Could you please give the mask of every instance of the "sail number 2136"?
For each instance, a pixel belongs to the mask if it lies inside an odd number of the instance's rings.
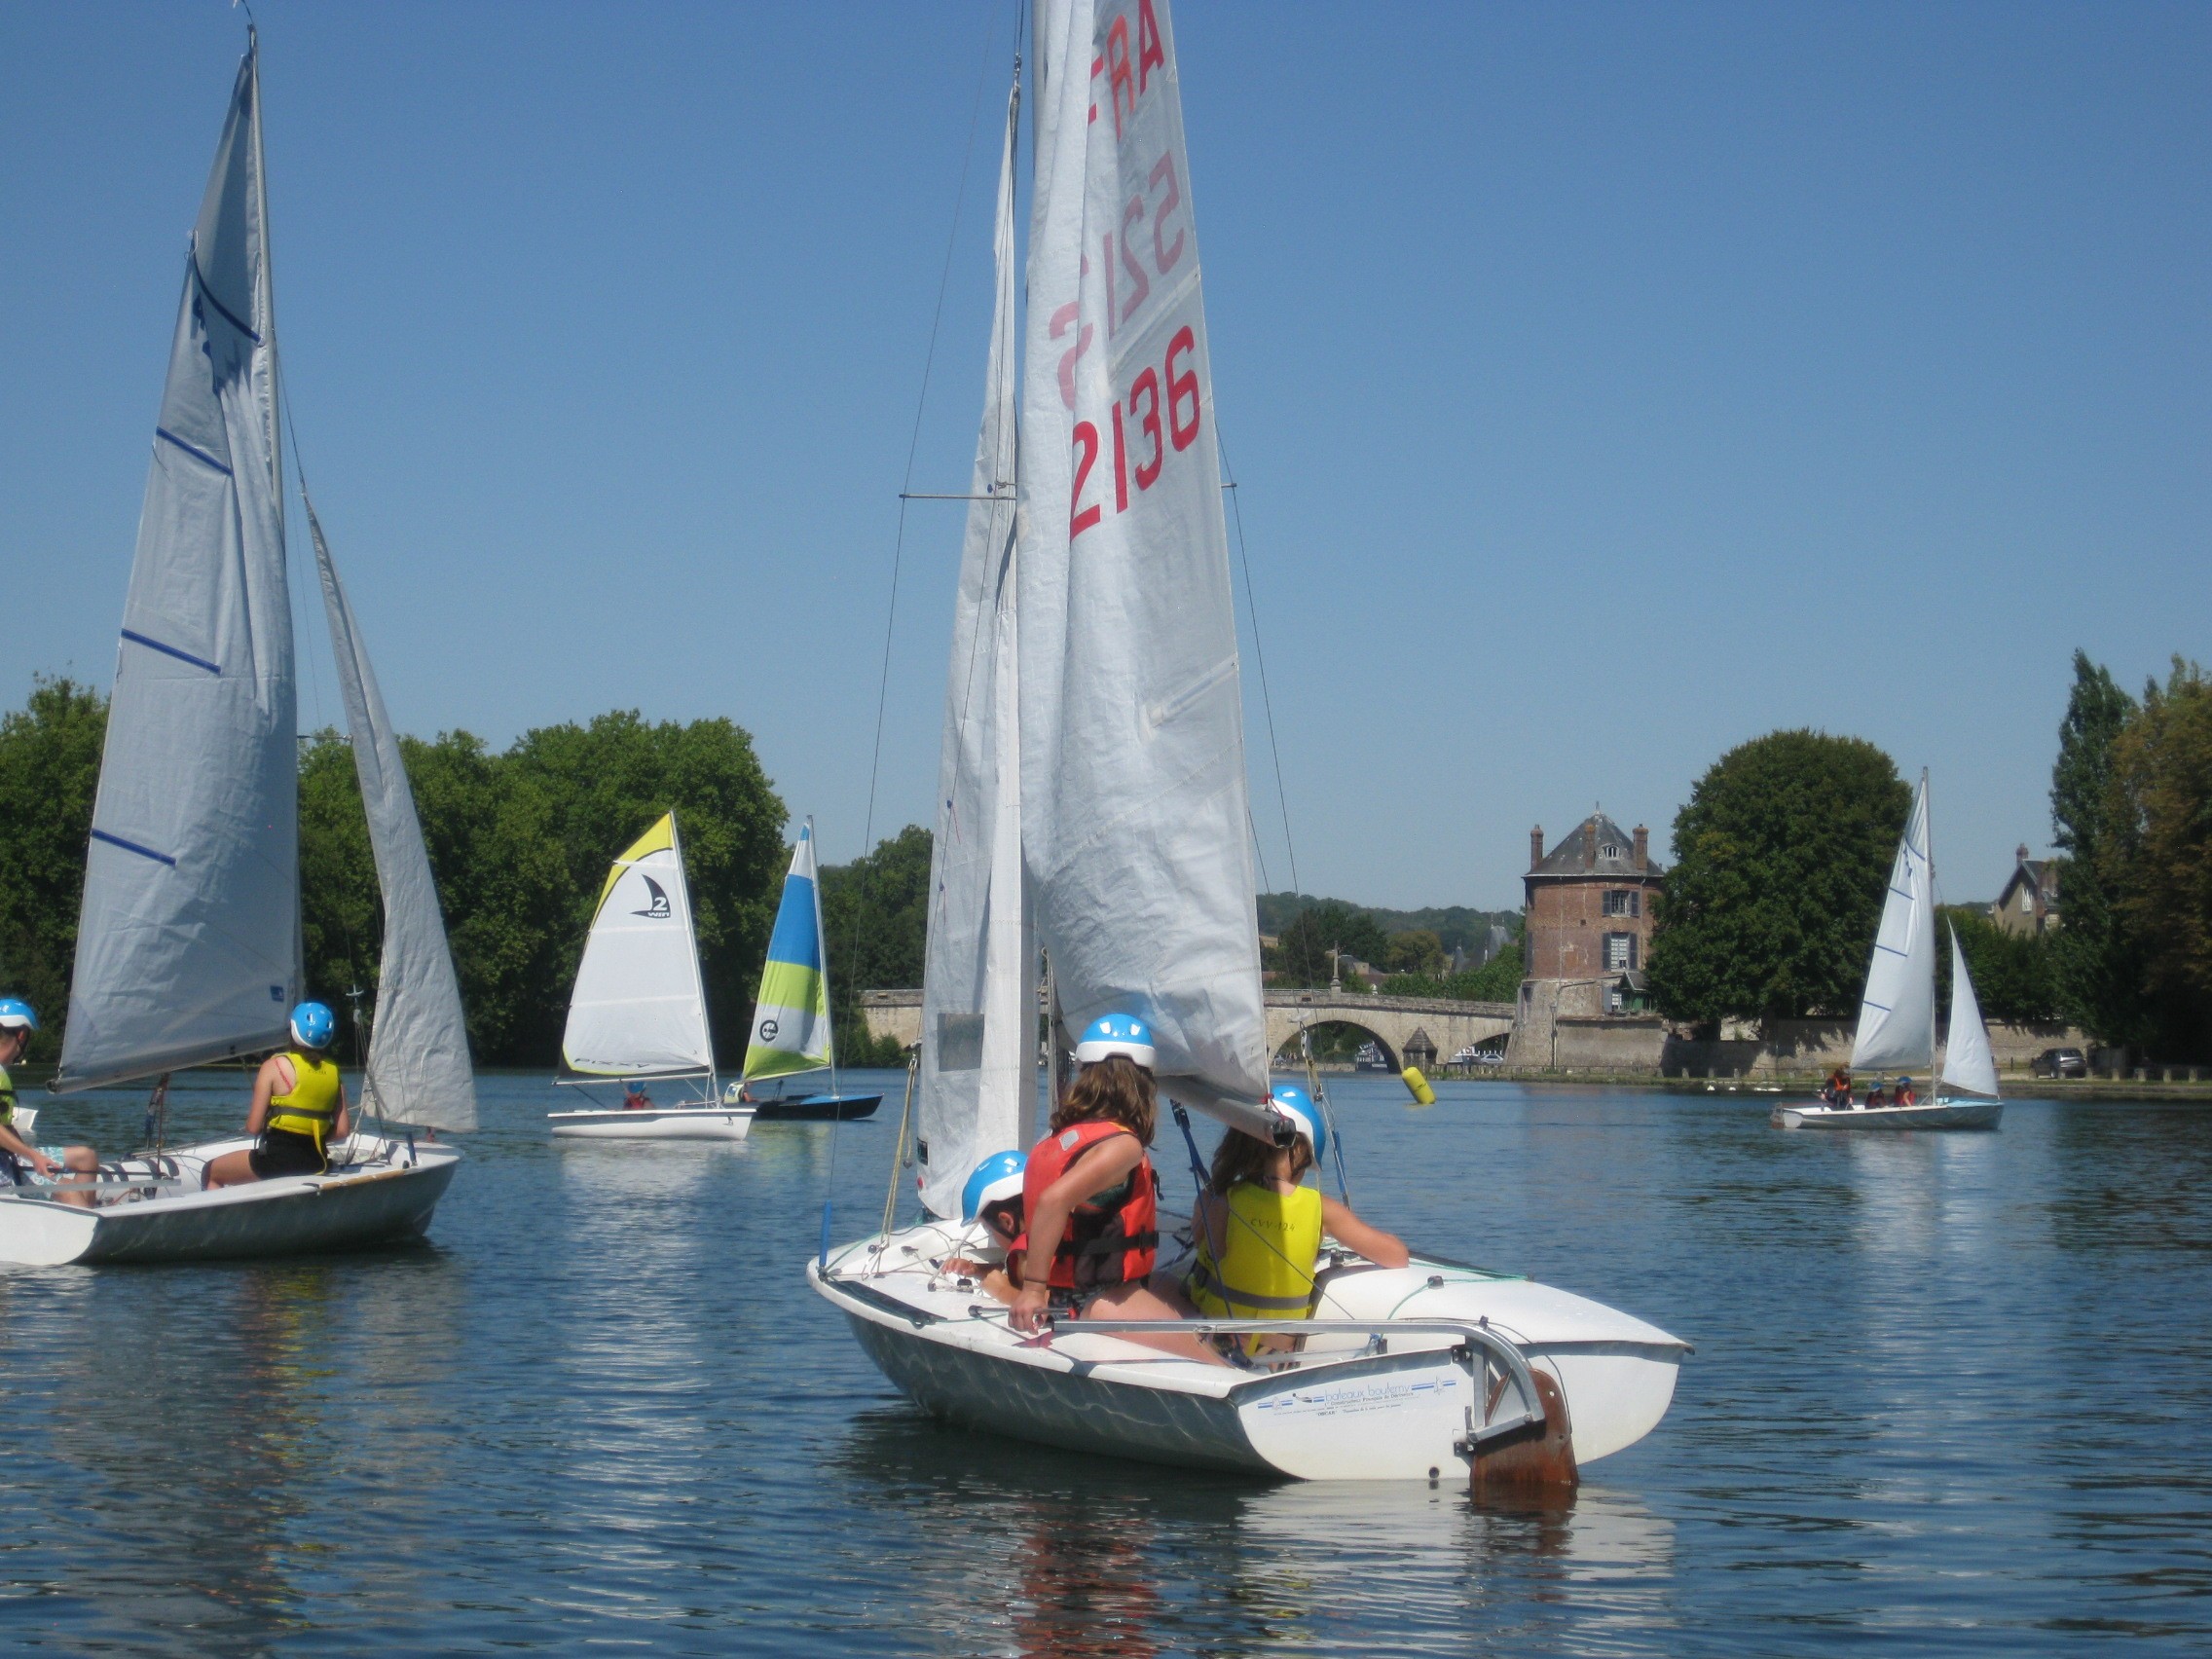
[[[1161,366],[1146,366],[1133,378],[1126,397],[1113,405],[1110,418],[1113,509],[1117,514],[1128,510],[1132,482],[1137,492],[1149,490],[1159,479],[1170,452],[1183,452],[1198,438],[1202,421],[1194,329],[1186,323],[1173,334]],[[1103,504],[1082,505],[1091,475],[1099,460],[1100,434],[1095,423],[1081,420],[1073,425],[1074,469],[1071,496],[1070,540],[1102,522]]]

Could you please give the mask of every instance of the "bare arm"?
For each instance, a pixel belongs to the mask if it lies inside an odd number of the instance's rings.
[[[1218,1264],[1227,1252],[1227,1203],[1221,1197],[1208,1190],[1199,1194],[1194,1205],[1193,1220],[1199,1231],[1202,1241],[1213,1260]]]
[[[296,1080],[289,1060],[279,1053],[265,1061],[257,1073],[246,1126],[247,1135],[259,1136],[265,1128],[273,1094],[289,1091]]]
[[[1048,1287],[1052,1262],[1076,1205],[1122,1181],[1134,1169],[1144,1155],[1144,1148],[1133,1134],[1122,1133],[1091,1147],[1041,1195],[1035,1215],[1029,1218],[1029,1247],[1022,1265],[1022,1288],[1013,1307],[1012,1322],[1021,1331],[1035,1330],[1050,1299]]]
[[[1398,1236],[1362,1222],[1346,1204],[1323,1195],[1324,1229],[1330,1236],[1381,1267],[1396,1269],[1408,1266],[1410,1253]]]
[[[41,1174],[51,1174],[57,1166],[53,1160],[25,1141],[10,1126],[0,1124],[0,1149],[10,1153]]]
[[[333,1127],[332,1138],[341,1140],[346,1138],[350,1131],[350,1102],[342,1082],[339,1088],[339,1102],[337,1114]]]

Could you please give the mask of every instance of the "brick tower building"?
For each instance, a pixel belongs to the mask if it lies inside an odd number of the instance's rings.
[[[1531,866],[1526,876],[1527,977],[1545,980],[1591,979],[1627,973],[1641,975],[1645,964],[1652,926],[1651,898],[1661,886],[1663,869],[1648,857],[1648,830],[1641,825],[1630,834],[1601,812],[1586,819],[1546,854],[1540,827],[1530,830]]]

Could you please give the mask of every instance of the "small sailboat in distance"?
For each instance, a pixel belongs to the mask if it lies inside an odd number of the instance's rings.
[[[725,1089],[724,1101],[748,1104],[760,1121],[848,1121],[871,1116],[881,1102],[881,1094],[843,1097],[836,1088],[834,1037],[829,991],[827,944],[823,926],[812,819],[802,825],[786,879],[759,983],[742,1080]],[[770,1079],[785,1079],[828,1069],[832,1085],[828,1094],[754,1096],[751,1085]]]
[[[1936,911],[1929,820],[1928,776],[1924,769],[1895,859],[1870,962],[1855,1040],[1851,1069],[1868,1074],[1877,1088],[1885,1078],[1933,1072],[1936,1048]],[[1776,1126],[1854,1129],[1997,1128],[2003,1112],[1994,1058],[1961,946],[1954,929],[1951,1021],[1940,1081],[1925,1102],[1869,1106],[1830,1102],[1778,1105],[1770,1116]]]
[[[691,906],[675,814],[669,811],[614,860],[601,892],[578,967],[563,1040],[563,1086],[625,1084],[625,1103],[553,1112],[548,1117],[556,1136],[603,1139],[743,1140],[751,1128],[752,1109],[717,1100],[715,1060]],[[687,1090],[667,1104],[651,1101],[645,1088],[652,1083]]]

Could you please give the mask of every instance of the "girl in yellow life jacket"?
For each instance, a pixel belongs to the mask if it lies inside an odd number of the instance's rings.
[[[349,1108],[337,1062],[325,1053],[336,1033],[335,1017],[325,1005],[309,1001],[294,1008],[290,1023],[295,1047],[264,1060],[256,1079],[246,1131],[258,1139],[253,1148],[217,1157],[206,1165],[204,1185],[212,1189],[281,1176],[322,1173],[327,1167],[327,1146],[332,1139],[344,1139],[350,1131]]]
[[[1303,1182],[1328,1142],[1322,1119],[1304,1090],[1287,1086],[1275,1089],[1272,1104],[1297,1129],[1289,1145],[1274,1145],[1235,1129],[1226,1134],[1214,1158],[1208,1185],[1196,1205],[1198,1257],[1184,1289],[1200,1312],[1218,1317],[1301,1319],[1311,1315],[1316,1294],[1314,1273],[1324,1234],[1381,1267],[1401,1268],[1409,1262],[1407,1247],[1394,1235],[1362,1222],[1348,1206]],[[1287,1350],[1294,1340],[1287,1334],[1243,1338],[1246,1353]]]

